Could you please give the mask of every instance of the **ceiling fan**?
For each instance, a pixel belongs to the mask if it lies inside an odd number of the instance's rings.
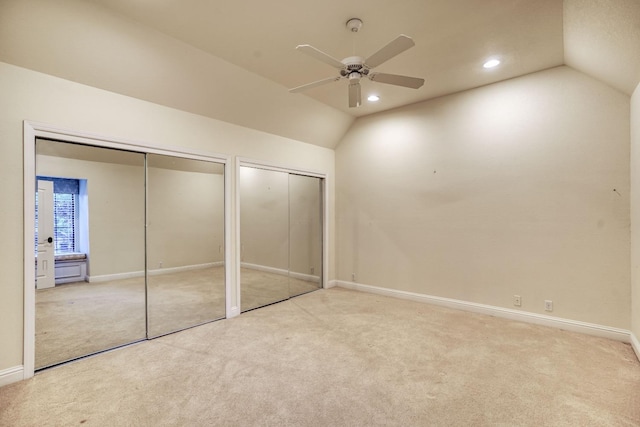
[[[349,82],[349,107],[359,107],[361,103],[361,95],[360,80],[364,77],[372,81],[415,89],[420,88],[424,83],[424,79],[399,75],[375,72],[373,69],[415,45],[414,41],[406,35],[400,35],[367,58],[353,56],[345,58],[340,61],[333,57],[308,44],[298,45],[296,49],[338,69],[339,76],[331,77],[290,89],[289,92],[295,93],[347,78]],[[352,18],[345,24],[351,32],[358,32],[362,26],[362,21],[357,18]]]

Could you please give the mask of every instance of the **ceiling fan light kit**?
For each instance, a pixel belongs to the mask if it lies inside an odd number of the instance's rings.
[[[416,89],[420,88],[424,83],[424,79],[392,74],[374,72],[373,69],[415,45],[412,39],[405,35],[400,35],[367,58],[352,56],[339,60],[308,44],[298,45],[296,49],[339,70],[339,76],[327,78],[290,89],[290,92],[295,93],[344,79],[349,79],[349,107],[353,108],[361,106],[361,95],[360,80],[364,77],[376,82]],[[362,20],[355,18],[347,20],[346,26],[349,31],[358,32],[363,26]]]

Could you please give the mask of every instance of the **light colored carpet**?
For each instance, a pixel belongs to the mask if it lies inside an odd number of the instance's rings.
[[[78,425],[113,426],[255,425],[284,426],[496,426],[640,426],[640,364],[628,344],[549,328],[342,289],[331,289],[314,292],[229,319],[215,322],[43,371],[32,379],[0,388],[0,426],[54,426]]]
[[[72,283],[36,291],[35,348],[35,367],[39,368],[139,340],[144,339],[146,335],[144,277],[100,283]]]
[[[145,339],[147,335],[145,315],[145,300],[144,277],[98,283],[73,283],[36,291],[36,304],[35,367],[41,368],[122,345]],[[225,317],[224,267],[209,268],[168,274],[150,276],[148,287],[148,318],[149,336],[153,337]],[[318,284],[275,274],[242,268],[242,301],[243,309],[255,308],[281,300],[293,295],[316,290]]]
[[[265,272],[247,268],[241,268],[241,310],[246,311],[286,299],[290,297],[313,291],[319,289],[319,283],[301,280],[296,278]]]
[[[195,325],[225,317],[225,273],[224,266],[204,269],[194,270],[170,274],[157,275],[148,277],[148,336],[153,337],[172,332]]]

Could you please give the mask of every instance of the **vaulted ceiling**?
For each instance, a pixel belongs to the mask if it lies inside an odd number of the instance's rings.
[[[347,81],[342,81],[310,90],[305,95],[351,115],[360,116],[529,73],[563,64],[563,2],[556,0],[400,0],[313,1],[281,0],[276,2],[247,0],[205,2],[200,0],[162,1],[156,2],[121,0],[93,0],[146,25],[150,26],[288,88],[338,75],[335,69],[295,50],[297,44],[310,44],[339,59],[355,55],[366,57],[400,34],[411,36],[417,45],[391,60],[375,70],[424,78],[427,83],[417,91],[363,80],[363,94],[375,93],[381,96],[381,102],[364,104],[358,108],[349,108],[347,101]],[[345,26],[348,18],[359,17],[365,23],[358,33],[351,33]],[[502,66],[486,71],[482,66],[486,58],[495,56],[502,60]]]
[[[0,60],[112,91],[290,138],[334,148],[354,118],[566,64],[630,95],[640,80],[640,0],[329,0],[319,1],[281,0],[274,2],[251,0],[100,0],[47,2],[43,0],[0,0]],[[381,101],[350,109],[347,104],[347,82],[343,80],[292,95],[286,89],[336,75],[336,69],[294,49],[299,44],[310,44],[338,59],[354,55],[367,57],[401,33],[414,39],[416,46],[383,63],[376,71],[425,78],[425,85],[416,90],[363,80],[362,95],[379,94]],[[345,21],[356,16],[365,23],[357,34],[346,30]],[[487,58],[500,58],[501,65],[487,70],[482,65]]]
[[[363,94],[379,94],[382,102],[366,104],[358,108],[348,108],[346,81],[309,90],[305,95],[354,116],[360,116],[503,80],[567,63],[599,78],[630,95],[640,78],[640,0],[401,0],[330,0],[320,1],[280,0],[276,2],[245,0],[205,2],[201,0],[161,1],[93,0],[139,22],[156,29],[288,88],[337,75],[334,69],[294,50],[297,44],[310,44],[339,59],[354,55],[366,57],[401,33],[414,38],[416,46],[387,62],[376,71],[422,77],[427,81],[422,88],[415,90],[364,81]],[[364,25],[358,33],[349,32],[344,24],[352,17],[362,18]],[[488,70],[481,67],[487,58],[498,58],[503,63],[497,68]]]

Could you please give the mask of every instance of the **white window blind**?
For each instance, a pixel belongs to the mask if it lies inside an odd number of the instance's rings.
[[[54,217],[54,253],[59,254],[72,253],[76,251],[78,213],[77,204],[77,199],[79,191],[79,180],[73,179],[41,177],[36,178],[40,180],[44,180],[53,181],[54,187],[53,201],[54,205],[53,213]],[[36,191],[35,208],[35,217],[36,221],[35,238],[36,252],[37,254],[38,231],[38,198]]]
[[[76,194],[54,193],[54,245],[55,243],[54,253],[59,254],[75,252],[76,220]]]

